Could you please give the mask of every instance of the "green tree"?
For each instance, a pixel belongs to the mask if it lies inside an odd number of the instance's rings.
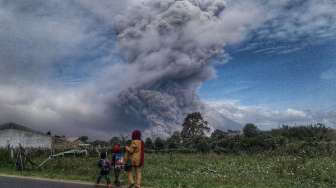
[[[205,137],[200,137],[196,140],[195,141],[195,147],[198,152],[206,153],[210,152],[211,148],[210,144],[209,143],[209,138]]]
[[[243,129],[243,132],[244,136],[249,137],[254,137],[258,135],[259,131],[256,125],[252,124],[253,123],[248,123],[248,125],[247,123]]]
[[[145,144],[145,148],[148,149],[154,149],[154,145],[152,139],[148,137],[147,139],[146,137]]]
[[[210,128],[208,126],[208,122],[204,120],[200,112],[193,112],[195,113],[188,114],[184,121],[183,126],[182,132],[181,133],[181,137],[183,141],[183,143],[188,145],[191,144],[195,143],[196,140],[200,138],[205,136],[205,132],[209,132],[210,130]]]
[[[85,143],[87,143],[88,139],[89,139],[88,136],[83,136],[79,137],[79,140]]]
[[[225,140],[223,139],[227,138],[228,133],[225,132],[221,130],[217,129],[211,134],[210,140],[211,146],[211,148],[214,150],[216,150],[219,146],[220,148],[219,144],[220,146],[222,142],[225,142]]]
[[[164,140],[159,137],[157,137],[154,142],[155,148],[157,150],[163,150],[165,146],[165,144]]]
[[[225,132],[221,130],[217,129],[212,133],[210,138],[212,139],[210,140],[217,141],[222,139],[225,138],[225,135],[226,137],[228,133]]]
[[[169,149],[175,149],[179,147],[182,141],[182,140],[180,132],[177,131],[173,133],[172,136],[167,139],[167,145]]]
[[[120,137],[115,136],[111,138],[109,142],[112,146],[116,144],[122,144],[122,141]]]

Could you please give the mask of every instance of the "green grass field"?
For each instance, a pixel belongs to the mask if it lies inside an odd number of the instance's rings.
[[[166,188],[203,188],[238,187],[236,188],[251,187],[265,188],[274,187],[280,188],[287,187],[303,187],[307,188],[312,187],[336,187],[336,156],[331,156],[306,158],[302,158],[293,156],[279,156],[267,154],[249,155],[227,155],[205,154],[147,154],[143,174],[143,184],[145,187]],[[55,159],[47,164],[42,170],[33,170],[22,173],[15,171],[13,166],[2,163],[0,165],[0,173],[42,177],[60,179],[94,181],[98,170],[96,166],[96,162],[97,158],[67,157],[65,158]],[[125,182],[125,172],[122,180]],[[37,161],[41,161],[42,159],[34,159]]]

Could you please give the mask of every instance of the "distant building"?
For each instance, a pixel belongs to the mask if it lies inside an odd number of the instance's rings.
[[[83,147],[90,146],[90,144],[87,144],[81,140],[80,141],[80,137],[73,137],[65,139],[69,142],[69,146],[74,148]]]
[[[56,135],[52,137],[53,139],[53,149],[65,149],[68,144],[68,143],[65,136],[60,136]]]
[[[19,147],[20,145],[25,148],[49,148],[49,150],[52,146],[52,140],[51,136],[31,129],[21,125],[14,123],[5,123],[7,124],[0,125],[0,148],[5,148],[9,146],[15,148]]]
[[[54,143],[53,147],[56,149],[60,149],[64,150],[67,149],[71,149],[86,148],[91,146],[91,145],[84,142],[80,140],[80,137],[75,137],[65,138],[67,137],[54,136],[53,139],[54,140],[53,143]]]

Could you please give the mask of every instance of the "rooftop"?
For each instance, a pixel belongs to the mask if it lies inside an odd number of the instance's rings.
[[[33,133],[38,134],[45,135],[47,135],[43,133],[29,128],[19,124],[11,122],[10,122],[8,123],[7,123],[0,125],[0,131],[3,130],[12,129],[24,131]]]

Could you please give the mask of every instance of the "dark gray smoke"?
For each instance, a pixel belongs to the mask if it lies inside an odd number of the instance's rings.
[[[259,43],[247,44],[246,49],[260,48],[266,41],[274,39],[297,42],[307,35],[326,39],[335,36],[335,2],[331,0],[308,0],[297,6],[297,1],[233,0],[76,0],[63,1],[55,0],[0,0],[0,123],[15,121],[39,130],[71,135],[87,135],[99,138],[107,138],[135,128],[140,128],[148,133],[166,134],[180,127],[183,119],[187,113],[194,111],[202,111],[213,127],[230,128],[240,126],[225,118],[219,113],[201,102],[197,95],[198,90],[203,82],[215,76],[215,72],[211,64],[213,59],[221,58],[223,63],[229,59],[224,49],[227,45],[236,44],[242,45],[252,35]],[[332,74],[324,74],[323,79],[330,79]]]
[[[204,81],[215,76],[215,71],[210,64],[212,58],[221,58],[224,54],[224,48],[226,44],[240,41],[248,31],[255,27],[255,22],[251,22],[251,17],[245,17],[236,24],[231,24],[228,19],[228,15],[241,11],[239,7],[232,7],[227,11],[225,1],[219,0],[215,1],[173,0],[147,1],[130,9],[119,21],[116,26],[118,47],[126,62],[132,65],[135,81],[118,95],[118,101],[116,105],[121,119],[130,120],[138,119],[136,122],[142,122],[142,128],[165,127],[166,130],[178,128],[186,114],[195,111],[207,112],[207,107],[202,103],[197,95],[197,90]],[[252,16],[259,15],[257,10]]]

